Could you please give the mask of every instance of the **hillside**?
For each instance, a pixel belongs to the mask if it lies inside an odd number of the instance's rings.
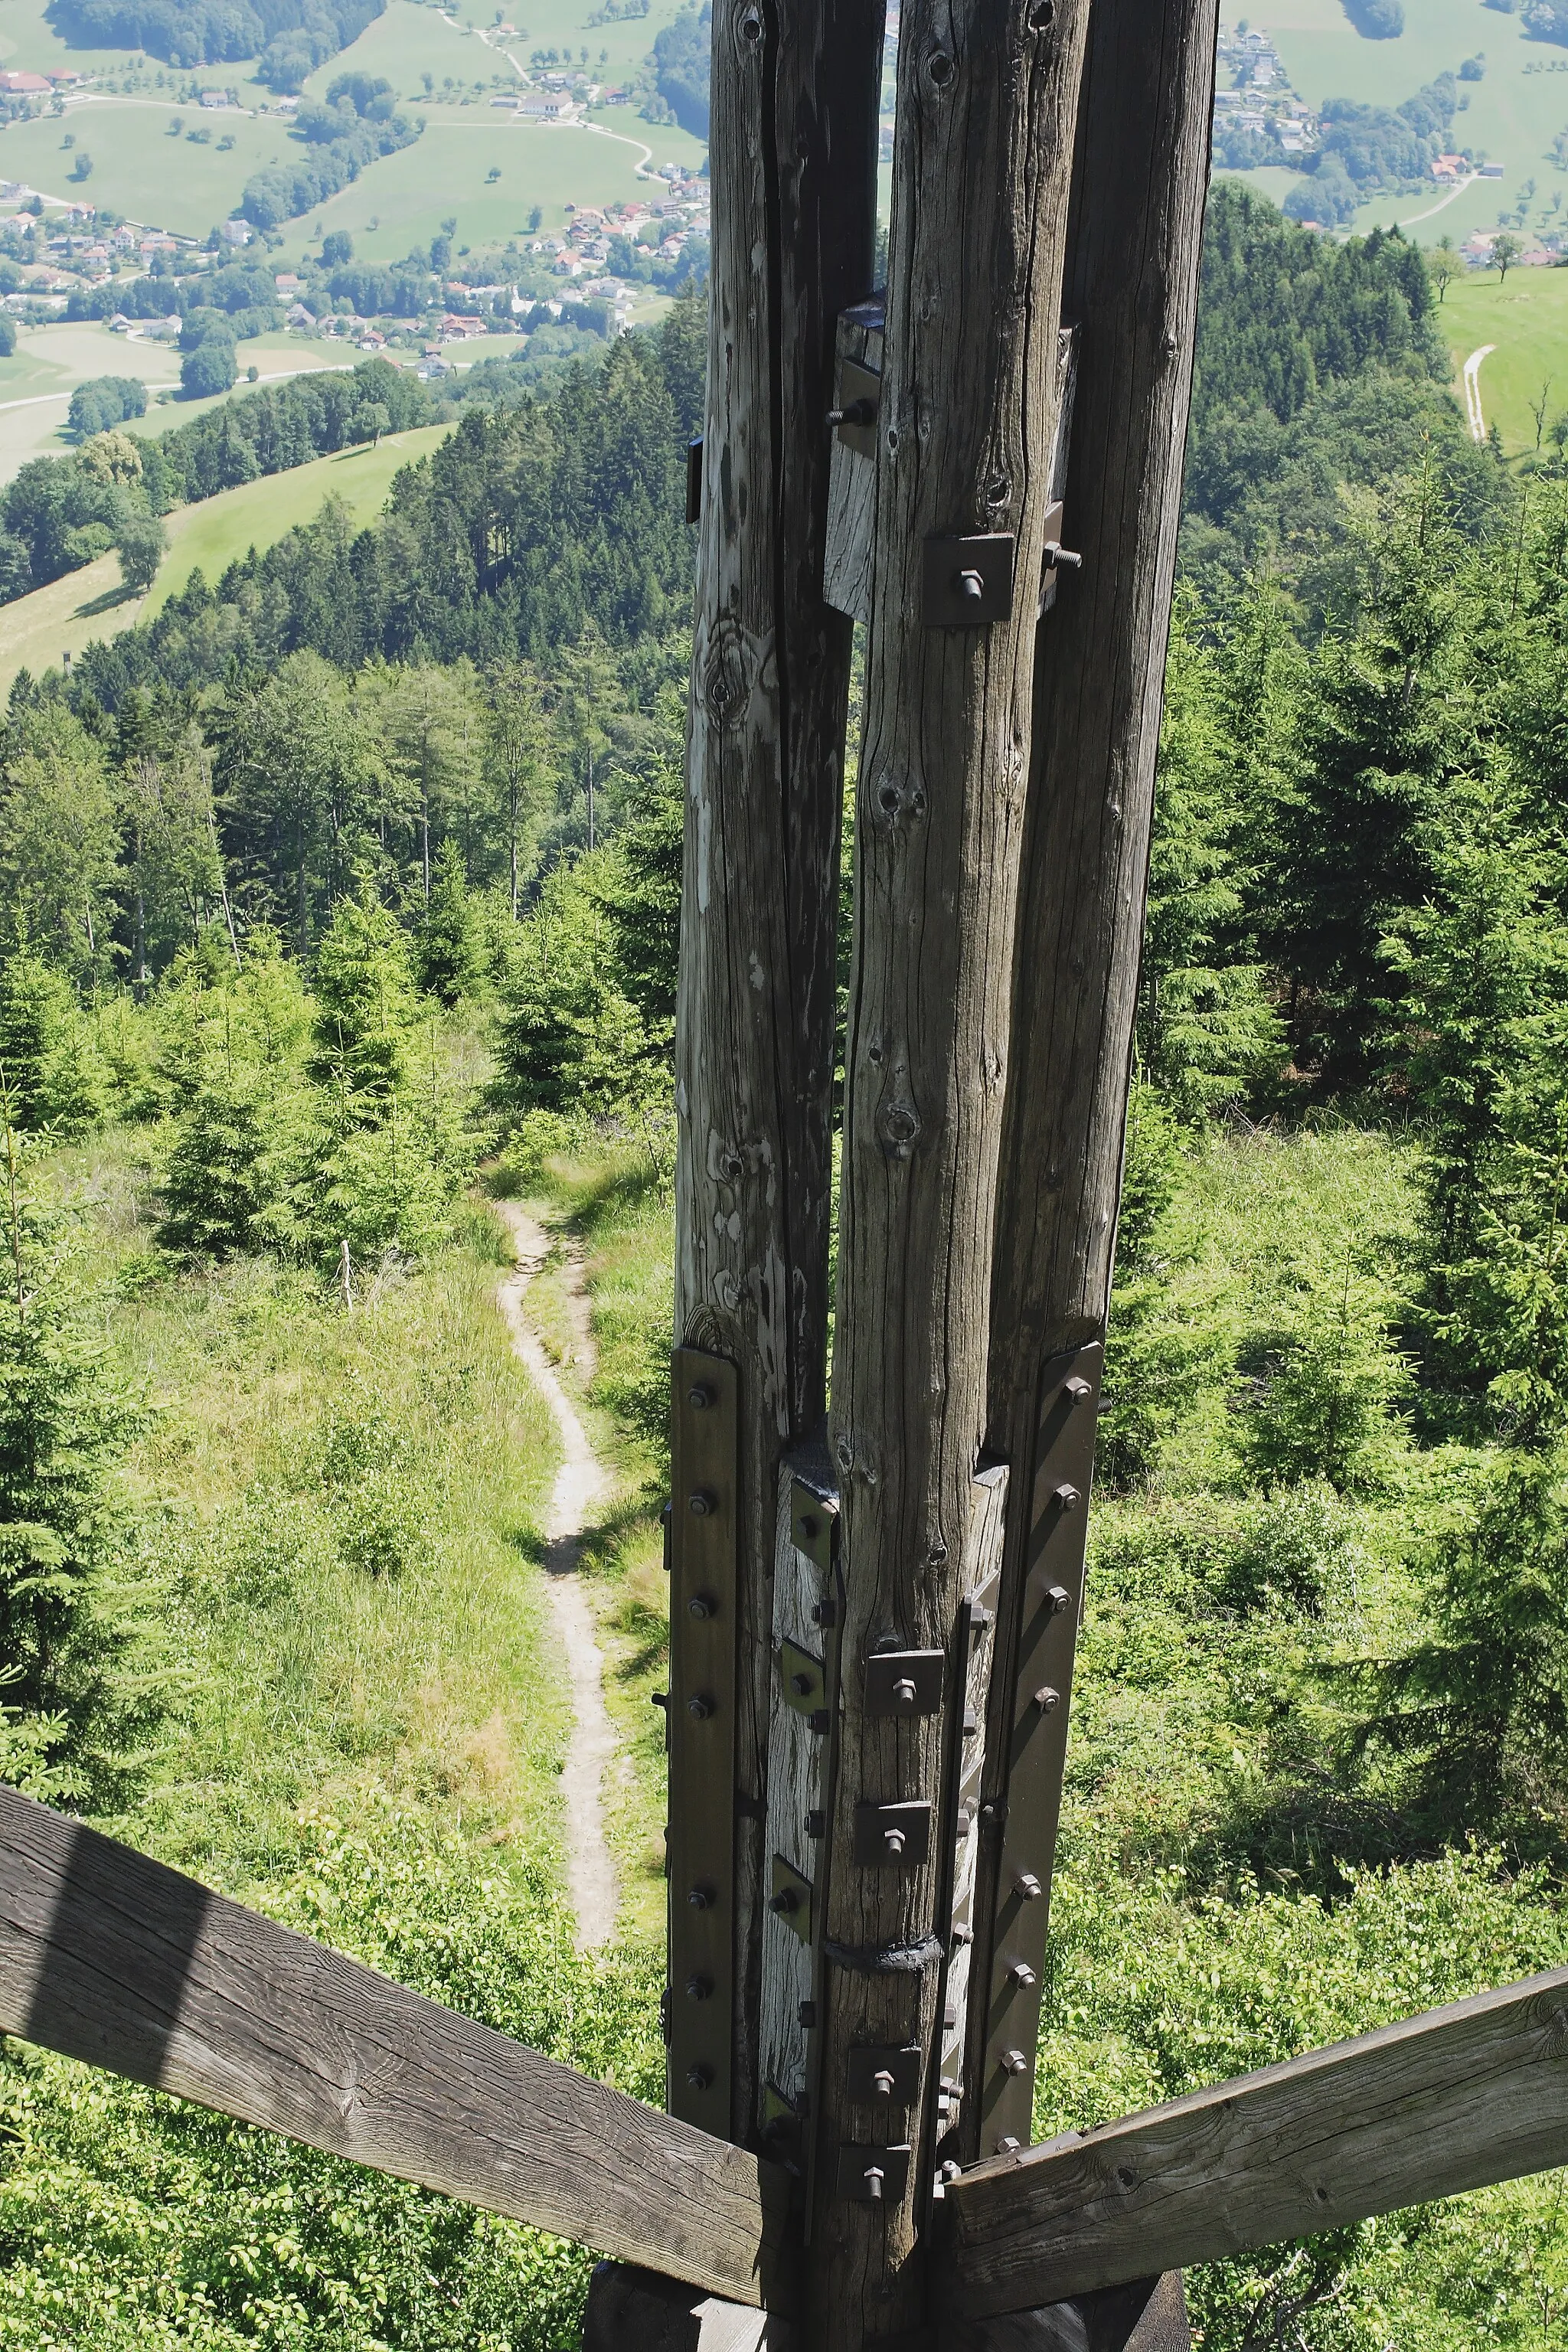
[[[1447,141],[1501,166],[1501,180],[1482,180],[1453,195],[1435,184],[1363,203],[1348,224],[1362,231],[1400,220],[1425,244],[1448,234],[1460,245],[1470,234],[1520,222],[1536,235],[1557,226],[1568,192],[1568,144],[1558,143],[1568,124],[1568,47],[1531,36],[1521,13],[1472,0],[1410,0],[1402,9],[1403,29],[1396,37],[1367,38],[1356,30],[1342,0],[1265,0],[1261,11],[1245,16],[1247,27],[1268,36],[1290,89],[1314,112],[1336,98],[1383,110],[1394,110],[1446,74],[1457,76],[1467,60],[1479,61],[1479,78],[1458,82]],[[1275,167],[1258,175],[1266,193],[1279,202],[1295,184]],[[1234,39],[1238,18],[1226,9],[1227,34]],[[1219,76],[1223,88],[1235,79],[1228,68]]]

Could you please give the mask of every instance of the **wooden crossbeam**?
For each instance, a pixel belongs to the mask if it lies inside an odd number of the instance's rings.
[[[974,2168],[946,2192],[947,2284],[956,2313],[973,2317],[1016,2311],[1167,2270],[1330,2230],[1368,2217],[1568,2163],[1568,1969],[1554,1970],[1226,2083],[1098,2128]]]
[[[788,2180],[777,2168],[525,2048],[3,1786],[0,1790],[0,2030],[319,2147],[752,2305],[782,2299],[771,2268],[782,2239]]]

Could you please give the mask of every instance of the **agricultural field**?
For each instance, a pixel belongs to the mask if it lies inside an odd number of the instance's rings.
[[[82,382],[106,374],[139,377],[149,386],[150,404],[146,417],[132,421],[128,430],[153,434],[185,422],[228,395],[193,401],[178,394],[180,355],[173,344],[115,333],[97,322],[60,323],[20,330],[16,354],[0,362],[0,485],[9,480],[33,457],[63,454],[72,446],[65,429],[70,394]],[[261,382],[348,365],[338,346],[279,332],[251,339],[239,346],[240,392],[246,391],[245,370],[255,365]]]
[[[1454,72],[1469,57],[1484,58],[1482,79],[1463,85],[1454,125],[1455,142],[1503,165],[1502,180],[1478,182],[1452,197],[1435,185],[1430,197],[1415,194],[1366,205],[1353,226],[1360,231],[1397,219],[1426,245],[1447,234],[1459,243],[1475,231],[1497,227],[1500,212],[1512,215],[1529,181],[1535,183],[1526,226],[1532,232],[1553,225],[1568,194],[1568,170],[1552,160],[1552,142],[1568,126],[1568,49],[1528,37],[1520,16],[1473,0],[1405,0],[1405,30],[1395,39],[1367,40],[1354,30],[1340,0],[1264,0],[1262,10],[1247,14],[1247,23],[1271,35],[1295,91],[1314,108],[1333,96],[1386,107],[1396,106],[1441,72]],[[1279,171],[1247,174],[1277,200],[1290,183]]]
[[[670,161],[700,169],[705,147],[678,126],[645,124],[632,107],[599,108],[593,121],[550,127],[520,123],[489,100],[515,83],[534,48],[569,49],[607,84],[626,84],[639,69],[659,28],[677,13],[679,0],[657,0],[648,17],[593,26],[594,0],[537,0],[514,37],[495,30],[496,11],[467,0],[451,14],[415,0],[394,0],[354,45],[323,66],[306,87],[318,97],[345,70],[386,78],[405,104],[428,124],[428,142],[377,163],[313,216],[286,225],[278,263],[286,267],[331,228],[349,229],[363,257],[390,260],[430,241],[455,210],[464,243],[503,240],[521,229],[537,206],[546,226],[560,226],[568,204],[602,204],[636,194],[639,173]],[[0,175],[25,181],[50,198],[100,203],[139,223],[198,239],[236,209],[248,177],[289,152],[287,123],[247,63],[213,68],[212,79],[237,91],[244,111],[207,112],[154,87],[158,75],[143,69],[133,90],[103,89],[69,99],[63,112],[0,130]],[[69,50],[45,25],[36,0],[0,0],[0,61],[33,68],[65,65],[121,83],[131,78],[131,53]],[[90,177],[78,184],[70,174],[82,150],[93,159]]]
[[[381,509],[396,471],[429,454],[450,428],[437,425],[384,438],[378,448],[363,447],[332,454],[285,474],[262,478],[177,510],[167,519],[169,551],[146,599],[127,593],[121,585],[119,556],[112,553],[0,609],[0,697],[24,667],[36,675],[58,665],[66,653],[76,658],[91,640],[116,635],[140,619],[152,617],[199,565],[211,582],[252,546],[263,551],[297,525],[313,520],[329,496],[342,501],[356,524],[367,521]]]
[[[1493,270],[1455,283],[1448,290],[1438,316],[1454,359],[1457,381],[1467,357],[1488,343],[1496,347],[1480,364],[1479,379],[1483,416],[1488,427],[1495,422],[1510,456],[1534,451],[1539,429],[1531,404],[1542,406],[1545,431],[1568,410],[1568,269],[1512,269],[1501,283]]]
[[[630,110],[619,109],[613,131],[597,124],[526,125],[498,110],[475,119],[433,109],[426,135],[416,144],[378,163],[310,216],[310,224],[290,224],[290,251],[297,254],[323,233],[344,229],[353,236],[356,257],[375,261],[395,260],[436,237],[445,219],[456,217],[458,249],[498,243],[525,233],[532,208],[540,207],[543,226],[560,228],[568,204],[602,205],[647,193],[638,171],[652,152],[658,161],[676,152],[694,168],[703,153],[698,142],[678,130],[643,124]],[[501,176],[492,184],[488,175],[498,165]]]
[[[26,182],[52,200],[94,203],[177,236],[199,239],[237,207],[248,177],[286,154],[286,121],[281,116],[209,111],[157,97],[89,95],[69,100],[63,115],[12,124],[0,134],[0,176]],[[91,178],[79,184],[70,176],[79,153],[92,158]],[[170,133],[175,121],[183,126],[178,139]],[[235,68],[214,68],[227,78]]]

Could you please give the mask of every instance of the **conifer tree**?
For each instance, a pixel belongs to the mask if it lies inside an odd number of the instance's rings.
[[[429,901],[419,935],[416,960],[419,985],[447,1006],[454,1006],[472,992],[480,976],[482,961],[478,929],[469,896],[462,853],[455,840],[447,838],[436,856]]]
[[[139,1410],[112,1372],[106,1349],[89,1330],[74,1295],[77,1263],[67,1219],[41,1200],[30,1179],[28,1143],[7,1087],[0,1080],[0,1647],[5,1675],[0,1705],[12,1717],[9,1734],[0,1744],[0,1769],[24,1778],[46,1766],[61,1793],[87,1794],[99,1783],[153,1699],[149,1689],[132,1692],[117,1672],[132,1635],[129,1609],[116,1576],[127,1523],[118,1483],[121,1461],[140,1422]]]

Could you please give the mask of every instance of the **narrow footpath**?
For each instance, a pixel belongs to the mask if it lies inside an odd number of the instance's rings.
[[[546,1589],[567,1663],[574,1708],[574,1727],[563,1777],[568,1879],[581,1949],[601,1947],[613,1936],[619,1901],[616,1871],[605,1837],[603,1793],[604,1776],[618,1749],[604,1696],[604,1659],[590,1603],[576,1579],[583,1533],[595,1507],[608,1496],[610,1477],[595,1454],[584,1428],[523,1307],[524,1293],[549,1256],[550,1240],[542,1227],[516,1202],[495,1202],[513,1244],[517,1269],[498,1287],[497,1302],[510,1331],[515,1352],[545,1398],[557,1426],[563,1453],[551,1497],[546,1526]],[[568,1265],[568,1284],[580,1345],[585,1355],[591,1348],[580,1272]]]

